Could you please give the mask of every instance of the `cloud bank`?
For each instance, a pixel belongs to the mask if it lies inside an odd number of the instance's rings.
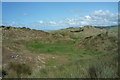
[[[40,29],[44,30],[42,29],[60,29],[70,27],[81,27],[86,25],[101,26],[106,26],[117,25],[118,23],[117,24],[118,20],[118,13],[112,13],[108,10],[99,10],[95,11],[91,13],[88,15],[81,16],[79,15],[76,16],[71,18],[68,17],[60,20],[59,21],[53,20],[46,21],[42,20],[37,21],[26,26],[31,26],[33,28]],[[11,21],[10,26],[20,25],[18,23],[12,22]]]

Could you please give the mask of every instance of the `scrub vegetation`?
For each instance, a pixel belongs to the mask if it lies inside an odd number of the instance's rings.
[[[119,78],[120,74],[117,69],[118,69],[118,52],[117,54],[118,46],[118,36],[117,38],[118,32],[118,27],[112,27],[108,29],[101,28],[92,26],[77,27],[73,27],[59,30],[46,32],[44,31],[31,29],[23,27],[21,28],[11,27],[1,26],[2,31],[3,35],[2,42],[3,40],[3,71],[6,73],[4,77],[7,78]]]

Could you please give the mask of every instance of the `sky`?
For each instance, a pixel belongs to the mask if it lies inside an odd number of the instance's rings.
[[[2,25],[8,26],[23,27],[28,27],[33,29],[44,30],[56,30],[71,27],[81,27],[86,25],[101,26],[117,25],[118,6],[118,3],[116,2],[2,2]]]
[[[119,0],[2,0],[2,2],[119,2]]]

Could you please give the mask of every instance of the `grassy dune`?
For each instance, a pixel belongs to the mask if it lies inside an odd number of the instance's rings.
[[[117,78],[119,77],[119,73],[117,72],[118,66],[117,55],[118,57],[117,50],[117,30],[115,28],[109,30],[97,28],[90,26],[85,26],[87,27],[79,28],[69,28],[61,30],[56,31],[44,32],[45,31],[32,30],[24,28],[11,28],[9,29],[3,28],[3,57],[4,60],[3,65],[3,70],[6,71],[7,75],[6,74],[5,78],[16,78],[20,77],[25,78]],[[18,55],[17,59],[10,56],[15,56]]]

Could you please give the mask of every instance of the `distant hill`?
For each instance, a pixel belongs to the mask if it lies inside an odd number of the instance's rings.
[[[114,26],[94,26],[96,27],[105,29],[109,29],[115,27],[119,27],[116,25],[112,25]]]

